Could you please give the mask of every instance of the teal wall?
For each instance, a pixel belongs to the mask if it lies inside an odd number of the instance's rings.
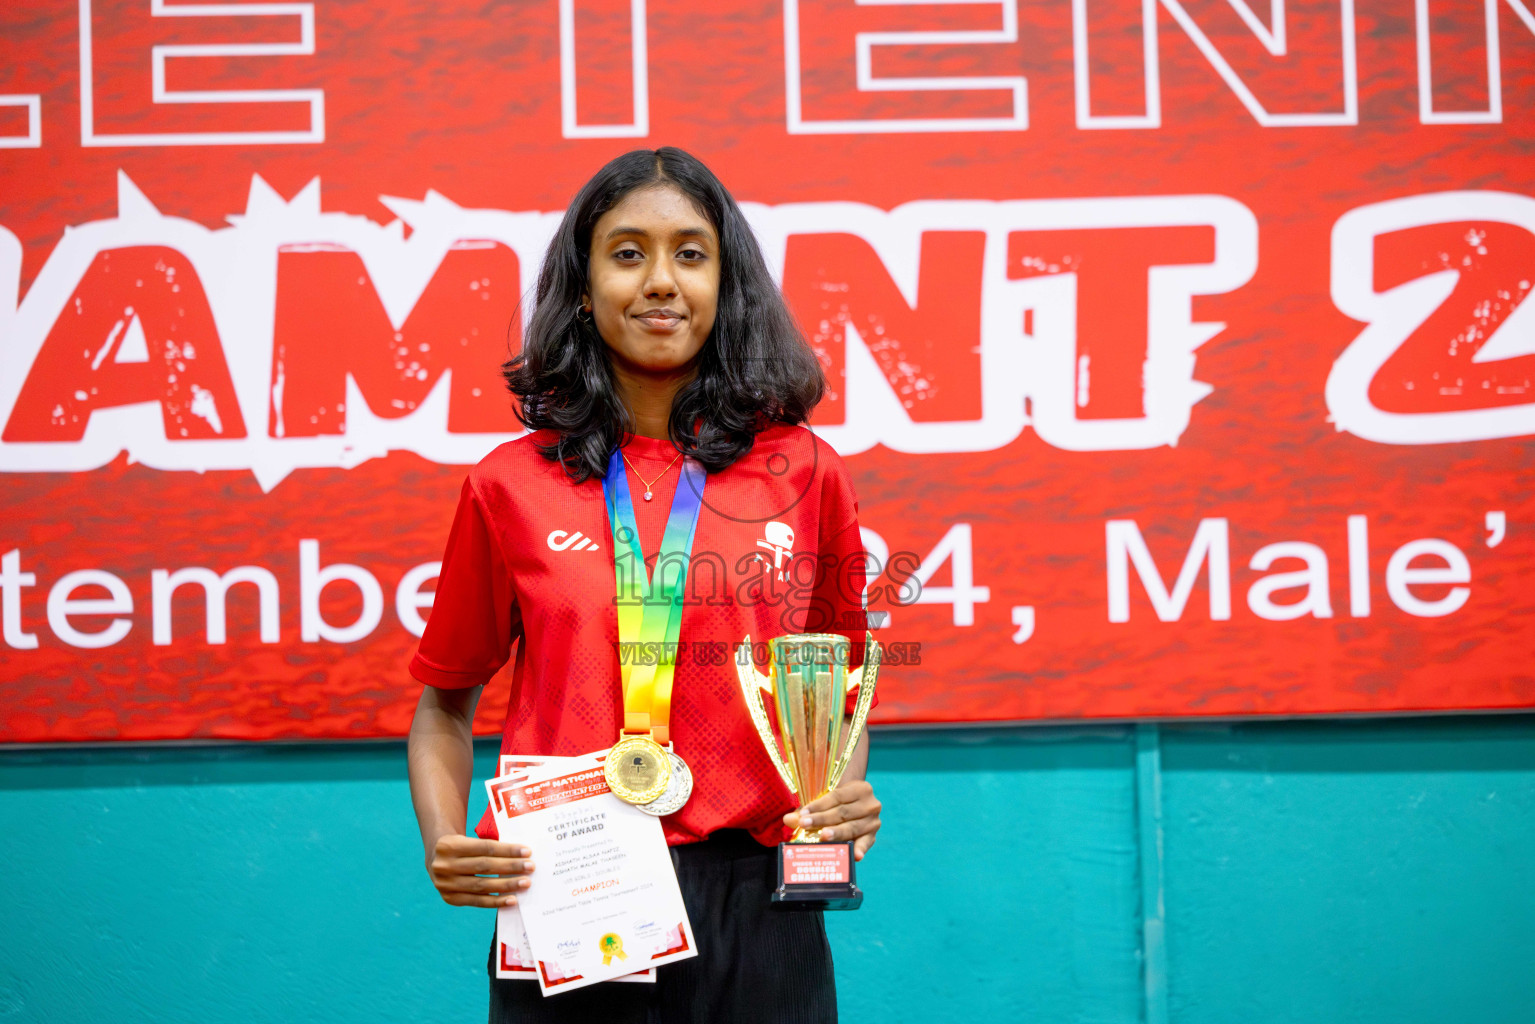
[[[874,745],[872,776],[888,808],[879,845],[859,871],[869,898],[860,912],[830,916],[844,1020],[1221,1024],[1288,1022],[1529,1024],[1535,1008],[1535,716],[1189,726],[879,732]],[[0,935],[0,1022],[434,1022],[483,1020],[491,913],[445,907],[424,879],[400,743],[0,751],[0,861],[6,866]],[[479,774],[489,772],[494,749],[477,746]]]

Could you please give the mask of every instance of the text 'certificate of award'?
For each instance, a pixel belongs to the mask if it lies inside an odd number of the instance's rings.
[[[551,766],[549,774],[486,783],[502,837],[529,845],[539,866],[530,888],[517,897],[543,994],[565,991],[696,956],[696,946],[659,819],[611,795],[597,754]]]
[[[518,905],[498,907],[495,973],[498,979],[537,980],[539,973],[523,924],[521,911]],[[559,759],[545,756],[530,755],[502,754],[499,760],[499,770],[496,778],[489,781],[487,786],[525,780],[531,768],[540,768]],[[655,983],[655,969],[649,968],[614,979],[615,983],[631,982]]]

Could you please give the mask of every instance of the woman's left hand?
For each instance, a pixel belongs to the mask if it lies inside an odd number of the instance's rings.
[[[873,792],[871,784],[864,780],[845,782],[831,792],[801,809],[785,815],[784,824],[791,828],[819,828],[821,840],[827,842],[855,841],[854,852],[855,860],[860,860],[874,843],[881,824],[879,816],[882,805]]]

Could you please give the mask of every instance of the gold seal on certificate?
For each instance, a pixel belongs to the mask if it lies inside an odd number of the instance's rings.
[[[754,666],[749,635],[737,651],[738,676],[754,726],[782,780],[804,806],[835,789],[851,760],[869,713],[882,651],[869,633],[866,640],[864,666],[855,672],[849,672],[850,640],[838,634],[804,634],[779,637],[768,643],[771,677],[763,677]],[[818,830],[797,829],[789,843],[780,844],[779,886],[771,899],[787,907],[810,909],[855,909],[863,899],[854,879],[853,842],[822,844]],[[860,691],[844,744],[843,740],[846,697],[855,687]],[[764,704],[764,693],[772,699],[777,719],[777,741]]]
[[[604,763],[604,777],[612,792],[627,803],[641,805],[654,801],[666,791],[671,777],[670,758],[665,749],[648,735],[628,735],[622,737],[607,753]]]
[[[613,933],[609,933],[602,936],[598,944],[602,952],[604,965],[609,965],[615,956],[620,960],[627,960],[628,958],[623,949],[622,941],[618,935]]]

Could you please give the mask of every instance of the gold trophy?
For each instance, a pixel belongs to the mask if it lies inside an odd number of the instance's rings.
[[[754,726],[782,780],[805,806],[836,788],[855,751],[872,702],[882,651],[870,632],[867,636],[863,668],[849,672],[850,640],[838,634],[805,634],[781,636],[768,643],[771,676],[764,676],[754,667],[750,635],[737,650],[737,671]],[[855,881],[853,842],[822,843],[818,831],[800,828],[779,849],[779,885],[771,900],[789,909],[856,909],[863,900]],[[856,686],[859,691],[853,718],[843,742],[846,696]],[[781,752],[764,704],[765,693],[775,708]]]

